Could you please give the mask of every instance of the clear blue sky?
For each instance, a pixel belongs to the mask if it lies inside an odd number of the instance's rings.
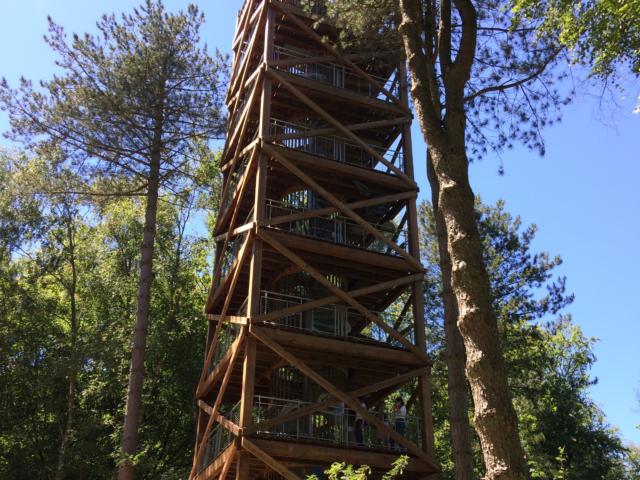
[[[603,409],[609,422],[620,429],[625,439],[640,444],[640,407],[636,399],[636,392],[640,386],[640,309],[636,303],[640,298],[640,188],[640,115],[631,114],[638,91],[631,94],[620,111],[604,123],[597,99],[585,96],[566,109],[562,123],[546,131],[547,153],[544,159],[523,149],[516,149],[502,156],[506,175],[498,176],[499,159],[490,158],[471,166],[473,190],[489,203],[503,198],[512,213],[521,215],[525,223],[537,223],[539,231],[534,248],[563,256],[562,273],[568,277],[568,288],[576,294],[576,300],[569,310],[586,335],[600,339],[595,349],[598,360],[593,371],[599,382],[592,390],[592,396]],[[51,77],[54,58],[41,40],[46,28],[46,16],[50,15],[70,31],[82,32],[92,30],[99,14],[129,10],[139,3],[134,0],[7,0],[0,7],[0,74],[15,84],[20,75],[35,80]],[[199,3],[208,18],[203,35],[210,48],[217,47],[224,52],[229,50],[240,0],[210,0]],[[424,193],[428,193],[423,157],[424,145],[418,130],[414,127],[414,149],[417,167],[417,179]],[[167,9],[183,8],[188,3],[183,0],[166,0]],[[7,128],[6,117],[3,112],[0,116],[0,131]]]

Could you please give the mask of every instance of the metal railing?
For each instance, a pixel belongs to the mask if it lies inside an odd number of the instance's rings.
[[[365,422],[353,411],[342,405],[337,405],[258,431],[257,435],[278,439],[326,443],[345,447],[378,449],[396,451],[401,450],[397,444],[384,432]],[[284,415],[298,409],[312,404],[312,402],[263,396],[254,396],[253,421],[257,423]],[[419,417],[407,416],[404,422],[404,432],[400,426],[396,430],[409,440],[418,446],[422,444],[422,423]],[[395,429],[395,422],[391,413],[384,412],[370,411],[370,413],[388,425]]]
[[[238,336],[240,331],[240,325],[233,323],[223,323],[219,336],[216,343],[213,356],[212,365],[216,365],[226,354],[233,343],[234,343]]]
[[[220,276],[217,280],[217,284],[220,285],[222,279],[226,278],[229,274],[234,263],[238,256],[239,251],[242,245],[244,240],[244,236],[239,236],[230,240],[227,246],[226,251],[222,253]]]
[[[227,180],[229,185],[225,195],[221,202],[220,208],[220,212],[224,212],[226,210],[234,196],[238,186],[238,184],[244,173],[248,165],[251,154],[251,152],[247,152],[240,161],[238,166],[235,171],[231,172]]]
[[[220,424],[216,424],[209,433],[204,447],[205,449],[198,466],[198,474],[203,471],[230,445],[234,438],[232,433]],[[227,410],[224,405],[221,408],[221,414],[235,423],[238,423],[239,401],[231,409]]]
[[[281,65],[276,65],[276,69],[298,76],[370,97],[385,101],[389,101],[388,97],[381,89],[365,79],[361,74],[342,64],[328,61],[307,63],[310,54],[281,46],[274,46],[274,60],[300,61],[300,63]],[[393,80],[394,74],[386,78],[371,74],[366,74],[377,84],[383,87],[394,96],[398,97],[398,82]]]
[[[373,324],[363,317],[361,313],[350,307],[343,305],[330,304],[279,317],[269,322],[270,324],[341,338],[353,338],[373,340],[390,346],[403,348],[402,344],[388,335],[380,326]],[[299,296],[264,290],[261,293],[260,312],[264,315],[313,301],[312,299]],[[414,343],[413,329],[409,318],[403,322],[402,334],[409,342]],[[379,317],[392,328],[396,319],[388,312],[371,312]],[[366,325],[364,329],[354,332],[353,327],[357,325],[359,326]]]
[[[386,243],[374,237],[360,225],[349,218],[336,214],[317,216],[274,225],[273,228],[304,236],[327,241],[334,243],[381,253],[388,253],[395,256],[400,254],[394,250],[390,249]],[[388,239],[392,240],[402,248],[406,248],[408,235],[405,227],[400,230],[394,222],[388,222],[384,224],[370,224]],[[313,210],[309,208],[288,206],[288,202],[266,199],[266,217],[271,218]]]
[[[270,122],[270,135],[276,137],[275,143],[286,148],[300,151],[332,160],[388,173],[390,169],[360,145],[344,137],[333,135],[305,135],[305,133],[311,131],[313,127],[303,125],[272,118]],[[400,170],[404,172],[404,160],[400,145],[390,149],[384,149],[378,145],[366,144]],[[279,139],[277,137],[286,135],[291,136],[295,135],[295,138]]]

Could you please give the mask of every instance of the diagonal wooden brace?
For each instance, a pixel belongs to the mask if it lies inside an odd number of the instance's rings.
[[[313,110],[342,133],[355,142],[370,155],[383,164],[401,178],[412,188],[417,188],[415,181],[390,162],[346,127],[288,81],[280,74],[273,69],[267,68],[266,72],[268,76],[285,86],[291,93]]]
[[[243,437],[241,441],[241,446],[265,464],[288,480],[302,480],[297,475],[292,472],[284,465],[265,452],[247,438]]]
[[[411,351],[421,360],[426,364],[430,364],[430,360],[424,351],[421,350],[410,342],[404,337],[394,330],[376,315],[372,313],[365,307],[341,289],[335,286],[319,272],[305,262],[301,258],[272,237],[262,229],[258,229],[258,235],[284,256],[304,270],[308,273],[328,290],[353,307],[366,318],[377,325],[390,335],[400,342],[404,347]]]
[[[412,267],[418,271],[424,271],[420,262],[390,239],[385,236],[372,226],[352,209],[347,206],[336,197],[321,186],[310,177],[303,172],[291,162],[285,158],[268,144],[264,143],[262,148],[280,163],[328,201],[344,214],[352,219],[366,231],[377,239],[390,247],[405,259]]]
[[[277,343],[267,336],[252,331],[251,334],[268,347],[283,358],[292,366],[296,368],[326,391],[331,396],[346,404],[350,408],[360,414],[365,422],[372,424],[377,429],[385,433],[397,443],[405,448],[417,457],[423,460],[433,467],[433,460],[422,450],[375,416],[371,415],[367,409],[356,399],[341,391],[330,382],[323,377]]]

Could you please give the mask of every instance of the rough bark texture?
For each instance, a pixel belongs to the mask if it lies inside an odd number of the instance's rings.
[[[458,326],[463,338],[467,357],[466,372],[473,396],[475,425],[482,447],[487,480],[524,480],[530,478],[518,432],[517,418],[512,403],[498,336],[497,320],[493,311],[489,278],[483,262],[483,248],[476,224],[474,205],[474,195],[469,182],[465,140],[466,119],[464,97],[465,86],[470,77],[475,54],[477,35],[477,14],[472,0],[453,0],[461,22],[461,34],[454,61],[452,57],[451,32],[451,0],[441,0],[439,34],[437,39],[428,31],[429,19],[434,16],[433,3],[416,0],[398,0],[400,19],[399,29],[403,38],[412,84],[411,90],[416,113],[426,142],[429,146],[439,189],[438,204],[443,217],[447,233],[447,247],[451,261],[451,285],[457,301],[459,315]],[[436,56],[442,75],[444,105],[441,105],[441,93],[433,90],[439,81],[434,77]]]
[[[141,413],[144,365],[149,318],[149,314],[153,276],[153,261],[155,241],[160,169],[160,149],[158,148],[151,159],[149,174],[144,229],[144,235],[141,250],[140,273],[137,295],[137,305],[135,331],[133,337],[133,343],[122,439],[122,450],[127,457],[135,456],[138,443],[138,431]],[[135,476],[134,464],[127,459],[119,468],[118,480],[133,480]]]
[[[439,208],[439,183],[433,167],[429,152],[427,152],[427,171],[431,187],[433,208],[438,244],[444,312],[444,322],[447,370],[448,406],[454,467],[455,480],[475,480],[472,446],[471,441],[471,428],[469,420],[469,409],[465,368],[466,359],[464,342],[457,325],[458,311],[456,299],[451,286],[452,267],[447,245],[447,234],[444,219]]]

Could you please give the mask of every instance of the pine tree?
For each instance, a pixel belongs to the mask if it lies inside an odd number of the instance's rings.
[[[74,35],[69,42],[63,28],[49,20],[47,43],[59,56],[58,64],[63,72],[36,88],[24,78],[18,90],[12,90],[4,79],[0,87],[0,101],[9,114],[12,128],[9,137],[37,149],[42,156],[61,150],[66,167],[85,180],[89,187],[78,193],[97,196],[137,195],[145,198],[144,228],[141,242],[136,320],[132,344],[131,363],[122,441],[122,458],[119,479],[134,478],[134,463],[138,445],[144,365],[151,299],[158,202],[162,195],[173,192],[182,192],[193,179],[194,164],[198,162],[202,145],[223,130],[221,103],[225,71],[223,59],[218,55],[214,61],[200,45],[199,29],[204,19],[197,7],[190,5],[186,12],[167,13],[161,1],[148,0],[142,6],[118,19],[115,15],[105,15],[97,23],[98,35]]]

